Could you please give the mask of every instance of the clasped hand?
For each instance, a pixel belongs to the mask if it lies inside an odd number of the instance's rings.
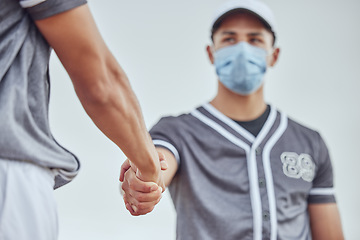
[[[158,179],[158,182],[147,182],[142,180],[141,174],[137,167],[128,159],[122,164],[121,168],[120,179],[123,198],[126,208],[130,213],[131,215],[136,216],[144,215],[152,211],[159,202],[165,189],[165,185],[163,179],[163,171],[167,169],[167,165],[165,157],[162,153],[157,153],[159,154],[159,158],[161,170],[160,170],[156,179]]]

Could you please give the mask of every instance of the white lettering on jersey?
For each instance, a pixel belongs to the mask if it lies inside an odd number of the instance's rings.
[[[306,154],[302,154],[298,155],[297,153],[291,152],[285,152],[281,154],[281,160],[283,164],[283,171],[286,176],[299,179],[300,178],[308,182],[312,182],[314,178],[315,174],[315,165],[310,155]]]

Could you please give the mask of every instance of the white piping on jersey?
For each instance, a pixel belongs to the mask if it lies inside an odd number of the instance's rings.
[[[257,167],[255,162],[255,164],[251,161],[250,152],[250,146],[245,143],[241,140],[230,133],[227,130],[217,123],[201,113],[197,110],[195,110],[190,114],[197,118],[204,123],[212,128],[231,142],[237,146],[245,150],[247,162],[248,171],[250,186],[250,196],[253,215],[253,223],[254,227],[253,232],[253,240],[261,240],[262,233],[261,210],[262,209],[261,204],[260,194],[258,190],[258,186],[256,182],[254,184],[254,177],[252,176],[255,172],[256,181],[257,179]]]
[[[43,2],[48,1],[46,0],[22,0],[19,2],[23,9],[24,8],[28,8],[33,7]]]
[[[274,123],[276,119],[276,113],[275,109],[271,107],[270,113],[264,125],[255,140],[251,147],[250,155],[250,159],[248,159],[248,164],[252,164],[251,170],[253,171],[251,174],[249,173],[251,188],[257,193],[252,196],[256,198],[255,200],[259,205],[255,207],[253,214],[254,214],[254,222],[256,221],[257,224],[254,224],[254,239],[262,239],[262,209],[261,198],[258,180],[257,162],[256,157],[256,150],[263,140],[267,135]]]
[[[207,110],[207,111],[220,120],[225,123],[236,131],[240,134],[250,142],[252,143],[255,139],[255,138],[252,134],[228,117],[219,111],[209,103],[207,103],[202,106]]]
[[[262,240],[262,208],[260,192],[258,182],[258,175],[257,170],[256,155],[255,151],[260,144],[266,136],[270,130],[274,123],[276,119],[276,109],[272,107],[268,118],[258,136],[253,140],[255,140],[251,147],[241,140],[229,132],[219,124],[209,118],[197,110],[194,110],[191,114],[198,119],[215,130],[222,135],[231,142],[245,150],[247,159],[247,163],[250,186],[250,191],[251,203],[253,214],[253,240]],[[222,115],[220,120],[229,125],[230,122],[234,123],[233,121],[224,115]],[[211,109],[209,104],[206,109]],[[223,119],[228,119],[224,122]]]
[[[231,142],[247,151],[251,150],[250,149],[250,147],[245,143],[241,140],[230,133],[220,125],[201,113],[197,110],[194,110],[191,114],[215,130],[226,138]]]
[[[281,114],[281,119],[280,124],[278,128],[268,141],[264,147],[263,152],[263,163],[265,175],[267,191],[269,203],[270,220],[271,226],[271,235],[270,240],[277,240],[277,212],[275,192],[274,188],[273,177],[271,167],[270,152],[276,143],[283,134],[287,127],[288,123],[287,117],[285,114]]]
[[[180,161],[180,157],[178,152],[176,148],[171,144],[165,141],[156,139],[152,141],[155,146],[160,146],[164,147],[169,150],[171,151],[178,163],[179,165]]]
[[[268,118],[265,123],[258,135],[255,139],[254,144],[253,142],[252,148],[257,148],[266,136],[270,130],[274,123],[276,119],[276,111],[274,107],[271,107],[270,112]]]
[[[333,188],[314,188],[310,190],[309,195],[335,195],[335,189]]]

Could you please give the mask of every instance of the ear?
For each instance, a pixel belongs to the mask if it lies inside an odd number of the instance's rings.
[[[206,49],[209,59],[212,65],[213,63],[214,65],[214,58],[212,50],[212,48],[209,44],[206,48]]]
[[[280,52],[280,48],[275,48],[273,54],[269,57],[271,57],[269,64],[269,66],[273,67],[276,63],[278,60]]]

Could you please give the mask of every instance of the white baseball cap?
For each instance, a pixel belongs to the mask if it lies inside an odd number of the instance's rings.
[[[213,18],[212,25],[211,23],[212,29],[212,33],[214,33],[214,27],[222,20],[229,14],[237,10],[247,10],[255,15],[260,18],[273,34],[275,39],[276,28],[276,24],[274,15],[271,9],[264,3],[260,1],[256,0],[230,0],[222,4],[215,12]]]

